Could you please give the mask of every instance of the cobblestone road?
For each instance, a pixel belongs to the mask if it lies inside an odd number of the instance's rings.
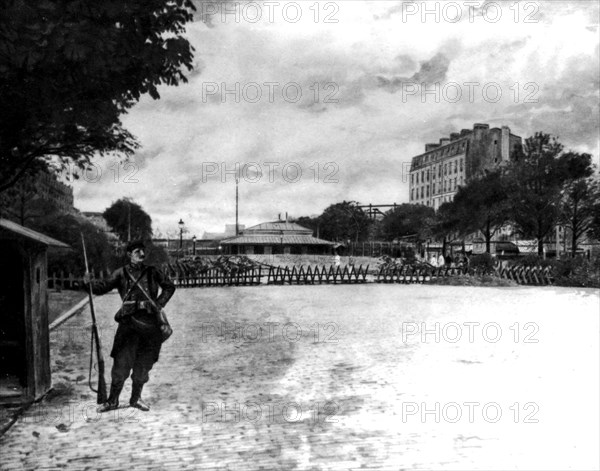
[[[98,417],[94,397],[86,386],[89,349],[89,309],[67,322],[51,333],[54,390],[44,401],[28,410],[1,440],[1,469],[225,469],[236,470],[461,469],[598,469],[599,321],[599,291],[539,288],[472,288],[372,285],[366,286],[263,287],[178,290],[167,310],[176,333],[165,345],[143,396],[153,407],[148,414],[127,407]],[[110,350],[115,327],[112,317],[120,301],[115,293],[96,300],[105,352]],[[130,391],[129,381],[120,401],[127,405]]]

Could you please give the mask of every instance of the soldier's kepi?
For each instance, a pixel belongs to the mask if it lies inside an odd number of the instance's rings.
[[[126,380],[131,372],[132,384],[132,393],[129,405],[144,411],[149,411],[149,406],[142,400],[141,395],[144,384],[148,381],[150,371],[158,359],[162,343],[173,333],[163,309],[175,291],[174,283],[157,268],[144,264],[145,256],[145,246],[143,241],[133,241],[126,246],[129,263],[113,272],[109,279],[98,281],[90,281],[89,276],[84,280],[91,285],[95,294],[102,295],[117,287],[122,300],[121,307],[114,318],[119,324],[115,336],[111,353],[114,360],[111,372],[111,386],[108,400],[98,408],[99,413],[119,408],[119,396]]]

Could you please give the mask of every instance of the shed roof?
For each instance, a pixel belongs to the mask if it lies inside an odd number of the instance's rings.
[[[18,237],[39,243],[43,245],[66,248],[70,248],[70,246],[64,243],[39,232],[33,230],[20,225],[12,221],[6,219],[0,218],[0,239],[3,233],[9,233]]]
[[[267,222],[259,224],[243,230],[243,234],[256,233],[266,234],[269,233],[281,233],[279,232],[297,234],[312,234],[313,231],[296,223],[284,221],[274,221],[272,222]]]
[[[331,246],[335,243],[316,238],[310,235],[300,234],[289,234],[277,235],[259,234],[245,235],[224,240],[220,243],[223,245],[324,245]]]

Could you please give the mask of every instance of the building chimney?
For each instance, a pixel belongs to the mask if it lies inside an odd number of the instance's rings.
[[[439,147],[439,144],[435,143],[429,143],[425,145],[425,152],[428,152],[435,149]]]
[[[450,134],[450,140],[453,141],[459,139],[461,137],[460,133],[455,133],[457,132]]]
[[[501,160],[504,162],[509,160],[510,156],[509,154],[510,150],[510,128],[507,126],[501,126]]]
[[[460,133],[460,136],[463,137],[471,133],[471,130],[469,129],[462,129]]]
[[[484,136],[487,135],[487,131],[489,130],[489,125],[487,124],[478,123],[474,124],[474,139],[476,140],[480,140],[484,139]]]
[[[449,143],[450,141],[450,139],[448,138],[441,138],[438,145],[443,146]]]

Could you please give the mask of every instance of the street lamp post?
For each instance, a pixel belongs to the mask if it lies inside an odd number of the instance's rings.
[[[197,239],[195,235],[192,237],[193,247],[193,256],[197,255],[196,254],[196,241]]]
[[[178,255],[178,259],[179,257],[179,253],[183,253],[183,232],[184,226],[185,224],[181,218],[178,224],[180,229],[180,241]]]

